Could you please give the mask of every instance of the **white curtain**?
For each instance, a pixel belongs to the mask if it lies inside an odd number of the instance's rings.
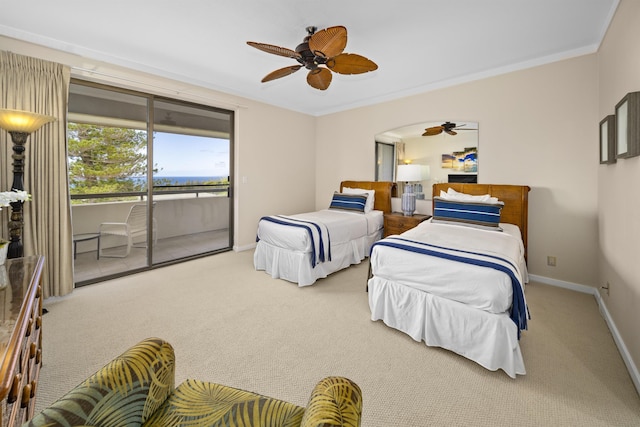
[[[56,121],[43,126],[29,136],[25,145],[24,187],[32,196],[32,201],[24,203],[24,228],[23,232],[24,256],[42,255],[46,258],[42,281],[44,298],[69,294],[73,289],[72,231],[67,166],[66,120],[70,77],[70,69],[60,64],[6,52],[0,50],[0,108],[23,110],[56,117]],[[0,191],[9,191],[12,183],[12,169],[11,162],[12,144],[10,135],[4,129],[0,134]],[[1,234],[7,239],[8,208],[2,210]]]

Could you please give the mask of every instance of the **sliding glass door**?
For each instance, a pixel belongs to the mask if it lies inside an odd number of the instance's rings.
[[[153,262],[158,263],[232,247],[230,220],[231,201],[229,191],[229,181],[231,162],[231,123],[228,112],[221,112],[164,100],[155,100],[154,105],[154,114],[152,186],[152,196],[157,205],[158,217],[163,223],[157,225],[163,228],[162,239],[153,254]]]
[[[233,141],[233,112],[74,80],[70,89],[68,124],[68,157],[74,241],[74,269],[76,285],[81,285],[166,264],[227,250],[233,247],[231,188]]]

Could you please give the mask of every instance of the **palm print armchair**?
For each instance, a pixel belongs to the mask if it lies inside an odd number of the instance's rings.
[[[140,426],[184,427],[225,426],[279,426],[283,427],[360,426],[362,398],[361,389],[350,380],[342,377],[327,377],[320,381],[313,390],[306,408],[283,401],[227,386],[195,380],[187,380],[174,389],[175,354],[171,344],[159,338],[148,338],[129,349],[54,403],[37,414],[22,427],[56,427],[84,426],[107,427]]]

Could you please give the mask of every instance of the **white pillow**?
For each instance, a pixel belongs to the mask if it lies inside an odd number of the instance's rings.
[[[357,188],[344,187],[342,192],[346,194],[367,194],[367,201],[365,207],[364,213],[369,213],[374,209],[375,195],[375,190],[369,190]]]
[[[493,197],[488,194],[482,195],[472,195],[455,191],[451,188],[448,188],[447,192],[441,191],[440,193],[440,197],[447,200],[466,201],[475,201],[479,202],[492,203],[494,204],[499,202],[499,199],[497,197]]]

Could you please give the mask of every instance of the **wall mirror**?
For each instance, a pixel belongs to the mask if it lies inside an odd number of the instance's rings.
[[[459,120],[422,122],[393,129],[375,135],[376,154],[375,177],[376,181],[397,181],[398,166],[409,163],[420,165],[421,173],[420,180],[413,182],[417,198],[431,200],[432,184],[444,182],[477,182],[478,166],[478,133],[479,127],[477,122]],[[400,195],[404,182],[398,182]]]

